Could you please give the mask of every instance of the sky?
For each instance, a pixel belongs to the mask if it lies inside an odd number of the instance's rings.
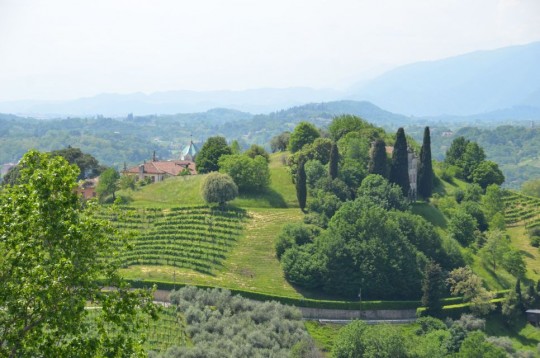
[[[31,99],[71,99],[105,93],[124,93],[178,90],[237,90],[268,87],[278,88],[302,87],[344,89],[395,67],[413,62],[439,59],[479,50],[485,50],[540,41],[540,0],[217,0],[125,0],[0,0],[0,101]]]

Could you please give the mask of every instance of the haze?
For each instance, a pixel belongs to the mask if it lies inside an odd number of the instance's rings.
[[[268,87],[305,87],[342,89],[403,64],[419,61],[438,59],[473,51],[490,49],[540,40],[540,2],[536,0],[431,1],[427,0],[396,1],[390,0],[287,1],[283,0],[264,1],[214,0],[188,1],[84,1],[62,0],[38,1],[0,0],[0,101],[28,99],[69,99],[106,92],[112,93],[151,92],[183,89],[196,90],[242,89]]]

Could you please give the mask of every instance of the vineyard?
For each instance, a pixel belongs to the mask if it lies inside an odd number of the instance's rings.
[[[198,206],[164,209],[123,207],[117,214],[108,214],[108,219],[121,230],[129,234],[130,247],[119,255],[122,266],[127,267],[133,265],[164,265],[195,270],[203,273],[210,274],[216,269],[222,266],[223,261],[230,250],[242,233],[244,222],[247,217],[244,209]]]
[[[529,229],[540,226],[540,199],[528,196],[512,191],[507,190],[504,197],[505,205],[505,216],[506,222],[509,227],[520,225],[524,225],[526,229]]]

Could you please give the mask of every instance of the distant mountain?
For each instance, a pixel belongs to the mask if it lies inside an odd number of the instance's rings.
[[[240,91],[208,91],[204,92],[190,91],[178,91],[158,92],[150,94],[137,93],[129,94],[101,94],[96,96],[66,101],[24,101],[0,102],[0,112],[41,117],[91,116],[100,115],[116,117],[133,113],[138,115],[187,113],[202,112],[218,107],[222,107],[252,113],[266,113],[311,102],[320,102],[344,98],[344,93],[332,90],[320,90],[299,87],[281,89],[265,88]]]
[[[390,71],[365,84],[359,86],[350,94],[350,98],[370,101],[390,111],[415,116],[468,115],[495,111],[508,108],[518,108],[524,106],[540,108],[540,41],[526,45],[508,47],[496,50],[476,52],[436,61],[414,63]]]

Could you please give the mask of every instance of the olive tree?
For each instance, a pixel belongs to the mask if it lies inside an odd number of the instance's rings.
[[[218,203],[223,206],[228,201],[235,199],[238,195],[238,187],[229,175],[216,172],[208,174],[202,183],[201,192],[204,200],[208,203]]]

